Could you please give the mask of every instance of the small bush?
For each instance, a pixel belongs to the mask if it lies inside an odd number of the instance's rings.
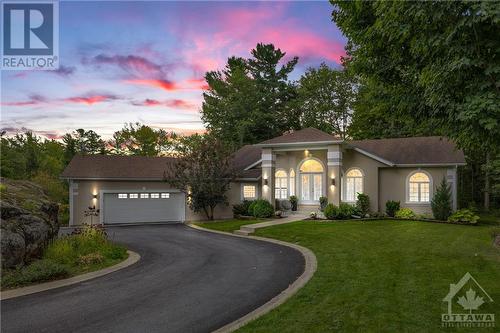
[[[336,218],[338,214],[338,207],[330,203],[328,204],[327,204],[324,210],[324,214],[326,218],[332,220]]]
[[[358,211],[362,217],[366,217],[369,214],[370,204],[369,196],[367,194],[359,193],[358,194],[356,203],[356,207]]]
[[[297,196],[292,195],[289,199],[291,204],[291,210],[293,211],[297,211],[298,200]]]
[[[259,199],[254,201],[253,210],[253,216],[259,218],[267,218],[273,216],[274,212],[274,207],[267,200],[261,199]]]
[[[474,212],[468,209],[460,209],[451,215],[448,219],[449,222],[457,222],[464,223],[475,224],[479,221],[479,216],[475,215]]]
[[[254,201],[244,200],[243,201],[243,202],[239,204],[233,205],[233,208],[232,208],[234,216],[239,216],[244,215],[242,216],[248,215],[249,208],[250,204]]]
[[[451,191],[444,177],[443,178],[431,202],[431,206],[433,214],[435,219],[446,221],[451,214],[452,210],[451,201]]]
[[[322,211],[323,212],[328,203],[328,198],[323,196],[322,195],[319,199],[320,203],[320,211]]]
[[[337,216],[338,219],[348,219],[352,218],[352,215],[356,215],[358,213],[356,208],[352,205],[347,203],[340,203]]]
[[[416,218],[416,214],[410,209],[408,208],[401,208],[403,209],[399,209],[395,214],[395,217],[401,219],[409,219]]]
[[[45,260],[38,260],[25,267],[11,271],[3,272],[1,283],[2,288],[11,288],[28,284],[43,282],[66,277],[70,275],[68,268],[64,265],[62,265],[51,260],[43,259]]]
[[[396,212],[399,210],[400,210],[400,201],[394,201],[390,200],[386,202],[386,214],[391,217],[394,217]]]
[[[254,208],[258,200],[257,200],[250,202],[250,203],[248,207],[248,210],[247,215],[250,216],[254,216]]]

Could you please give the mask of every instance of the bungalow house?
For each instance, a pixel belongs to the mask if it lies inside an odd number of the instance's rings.
[[[440,137],[423,137],[365,140],[344,140],[313,128],[308,128],[287,134],[253,145],[244,146],[233,155],[234,166],[240,175],[232,184],[228,194],[229,206],[216,207],[215,218],[228,218],[232,216],[231,206],[244,200],[263,198],[273,203],[278,199],[286,199],[293,195],[297,196],[300,210],[313,210],[318,208],[321,195],[327,197],[329,202],[337,205],[341,202],[354,203],[358,193],[366,193],[370,199],[371,211],[385,211],[385,203],[389,200],[401,201],[401,207],[408,207],[420,214],[432,214],[430,203],[437,186],[444,177],[452,190],[453,209],[457,204],[457,166],[465,164],[464,155],[451,141]],[[185,194],[163,182],[164,171],[173,160],[165,157],[117,156],[92,155],[88,156],[75,156],[61,176],[69,181],[70,225],[79,225],[89,221],[84,212],[91,205],[100,210],[98,221],[104,224],[146,222],[186,221],[203,219],[204,215],[191,211],[186,203]]]

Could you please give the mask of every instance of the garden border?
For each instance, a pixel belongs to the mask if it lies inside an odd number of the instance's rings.
[[[141,257],[139,254],[133,251],[127,250],[128,258],[114,265],[97,271],[89,272],[65,279],[57,280],[38,284],[0,292],[0,299],[3,300],[19,297],[35,293],[41,292],[58,288],[68,286],[106,275],[113,272],[117,271],[132,265],[139,261]]]

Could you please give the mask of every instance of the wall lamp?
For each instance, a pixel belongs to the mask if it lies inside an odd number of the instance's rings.
[[[335,183],[335,178],[331,178],[331,185],[334,186],[335,186],[336,182]]]
[[[268,179],[264,179],[264,185],[267,186],[268,186]]]
[[[97,199],[97,194],[93,194],[93,199]]]

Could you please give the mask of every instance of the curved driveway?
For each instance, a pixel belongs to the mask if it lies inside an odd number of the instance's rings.
[[[108,227],[108,235],[141,255],[141,260],[130,267],[102,277],[67,287],[7,300],[1,302],[1,332],[209,332],[237,319],[261,305],[288,287],[304,271],[304,259],[299,252],[290,248],[265,242],[216,234],[197,230],[181,225],[156,225],[148,226]]]

